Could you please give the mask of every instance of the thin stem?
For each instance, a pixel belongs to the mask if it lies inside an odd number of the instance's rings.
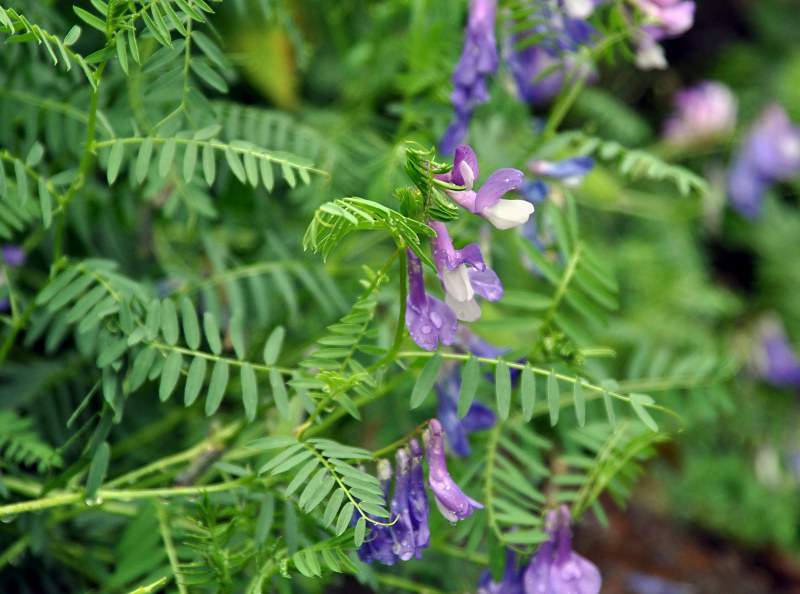
[[[423,594],[445,594],[445,591],[428,586],[426,586],[399,576],[389,574],[377,573],[376,576],[379,583],[398,588],[408,591]]]
[[[179,568],[179,562],[170,530],[170,524],[168,515],[164,505],[159,502],[155,505],[159,523],[160,530],[169,561],[173,572],[176,585],[180,594],[188,594],[188,590],[184,584],[184,580]]]
[[[400,279],[399,283],[400,297],[400,308],[395,336],[392,344],[389,350],[380,360],[369,367],[368,370],[373,371],[378,369],[385,364],[393,360],[401,345],[405,336],[406,326],[405,322],[407,305],[408,277],[406,250],[399,248],[398,251],[400,256],[399,263],[399,271]]]
[[[30,541],[30,536],[26,534],[5,550],[0,556],[0,570],[13,561],[17,557],[25,551],[29,545]]]

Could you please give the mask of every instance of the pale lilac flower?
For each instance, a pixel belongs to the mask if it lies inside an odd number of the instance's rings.
[[[498,229],[504,230],[525,223],[533,212],[533,205],[523,200],[507,200],[500,197],[519,186],[524,174],[521,171],[509,168],[501,169],[491,174],[487,180],[476,193],[473,189],[474,183],[479,174],[477,159],[469,146],[463,145],[456,148],[453,168],[449,173],[436,175],[437,179],[459,186],[464,186],[464,190],[443,189],[445,193],[460,206],[487,219]]]
[[[663,50],[658,42],[665,39],[679,36],[687,31],[694,25],[695,2],[691,0],[630,0],[645,17],[645,23],[637,35],[637,49],[635,62],[638,67],[645,70],[654,69],[664,69],[667,65]]]
[[[440,341],[444,345],[450,345],[455,338],[458,324],[456,316],[450,307],[441,301],[427,294],[425,288],[421,261],[411,250],[407,249],[409,283],[409,293],[407,297],[406,325],[412,338],[419,347],[431,351],[436,350]]]
[[[475,109],[480,105],[487,102],[489,97],[485,76],[496,71],[498,62],[495,35],[495,23],[497,7],[496,0],[471,0],[463,50],[452,76],[454,87],[451,98],[455,111],[455,117],[442,138],[440,149],[443,154],[451,154],[462,141],[466,133],[469,121]]]
[[[479,578],[478,587],[478,594],[524,594],[522,578],[522,569],[516,567],[514,553],[507,549],[507,557],[506,566],[502,580],[499,584],[493,581],[489,569],[484,570]]]
[[[473,401],[464,419],[458,418],[457,407],[461,382],[461,376],[459,367],[455,367],[442,377],[435,385],[439,402],[437,417],[443,428],[451,451],[458,456],[468,456],[471,452],[467,434],[488,429],[494,426],[497,421],[497,415],[489,408],[477,400]]]
[[[770,319],[762,321],[758,332],[760,336],[760,352],[757,357],[757,364],[759,372],[765,381],[778,388],[795,387],[800,387],[800,358],[790,342],[783,327],[777,320]]]
[[[728,174],[727,187],[732,207],[746,218],[755,219],[760,213],[764,194],[771,185],[778,181],[788,181],[800,174],[800,127],[792,125],[786,112],[780,105],[774,104],[766,109],[751,131],[743,146],[734,159]]]
[[[563,505],[556,510],[550,510],[546,516],[544,530],[551,535],[550,540],[542,544],[523,573],[524,594],[598,594],[601,588],[602,580],[600,573],[595,565],[572,550],[571,537],[571,527],[572,519],[567,507]]]
[[[445,456],[442,424],[436,419],[430,419],[429,426],[422,435],[425,446],[425,454],[429,469],[428,484],[434,495],[437,506],[446,519],[452,522],[464,519],[472,515],[474,509],[482,509],[483,506],[463,493],[450,476],[447,468]]]
[[[430,511],[425,484],[422,462],[423,458],[423,451],[416,439],[411,439],[408,444],[411,455],[410,476],[409,481],[408,498],[415,542],[415,557],[420,560],[422,549],[429,546],[430,534],[428,523],[429,509]]]
[[[434,261],[445,292],[445,302],[455,313],[459,320],[474,321],[480,317],[481,311],[475,298],[476,294],[490,301],[499,301],[503,294],[503,286],[493,269],[486,266],[479,245],[475,243],[470,244],[459,250],[455,250],[445,224],[431,219],[429,226],[438,234],[431,239]]]
[[[677,93],[674,99],[675,111],[666,121],[663,128],[664,140],[671,145],[680,146],[708,143],[731,134],[735,128],[737,115],[736,101],[730,89],[722,83],[714,81],[705,81],[693,87],[685,89]]]

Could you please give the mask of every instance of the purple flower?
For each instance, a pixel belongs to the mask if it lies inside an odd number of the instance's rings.
[[[505,168],[492,173],[477,193],[472,189],[479,172],[477,158],[469,146],[463,145],[456,148],[453,168],[449,173],[435,175],[437,179],[459,186],[464,186],[464,190],[443,189],[445,193],[460,206],[487,219],[497,228],[502,230],[517,226],[527,221],[533,211],[533,205],[523,200],[505,200],[500,197],[519,186],[524,174],[517,169]]]
[[[397,561],[398,557],[394,550],[395,542],[391,526],[372,524],[369,533],[358,550],[358,556],[364,562],[370,564],[375,561],[388,565],[394,565]],[[388,499],[389,490],[392,472],[390,463],[384,459],[378,461],[378,477],[384,490],[384,498]],[[353,521],[358,520],[358,512],[354,511]],[[372,518],[384,523],[384,519]]]
[[[463,50],[452,76],[452,80],[455,86],[451,98],[455,111],[455,117],[443,136],[440,147],[441,153],[450,154],[461,143],[466,133],[468,124],[472,114],[477,107],[489,100],[485,76],[496,71],[498,61],[494,29],[497,7],[496,0],[471,0]]]
[[[550,510],[546,516],[544,530],[551,535],[550,540],[542,544],[523,573],[524,594],[599,594],[602,582],[601,574],[595,565],[572,550],[571,539],[571,527],[572,519],[567,506],[562,506],[556,510]]]
[[[27,256],[24,250],[19,246],[12,244],[7,244],[0,247],[0,257],[5,265],[11,268],[16,268],[24,264]]]
[[[561,179],[564,184],[569,187],[575,187],[579,186],[583,179],[591,170],[594,166],[594,158],[587,156],[581,156],[559,161],[550,161],[535,159],[528,162],[528,169],[535,175],[539,177],[545,177]]]
[[[480,317],[481,311],[474,297],[475,293],[491,301],[498,301],[503,296],[503,286],[495,272],[485,265],[480,247],[477,243],[472,243],[459,250],[454,249],[452,241],[444,223],[432,220],[428,224],[437,234],[432,240],[433,256],[441,282],[446,294],[445,302],[455,313],[459,320],[474,321]]]
[[[729,135],[735,128],[737,113],[736,101],[730,89],[722,83],[713,81],[705,81],[693,87],[685,89],[677,93],[674,99],[675,111],[666,121],[663,128],[664,139],[671,145],[681,146],[706,143]]]
[[[728,173],[727,187],[732,207],[747,219],[754,219],[759,216],[764,194],[771,185],[778,181],[787,181],[800,174],[800,127],[792,125],[785,111],[780,105],[774,104],[767,108],[753,128],[740,151],[735,157]]]
[[[800,359],[788,339],[780,323],[774,320],[767,320],[762,322],[760,330],[761,338],[761,351],[757,361],[760,374],[769,384],[779,388],[792,387],[800,387]]]
[[[444,345],[450,345],[455,338],[458,322],[455,314],[450,307],[440,300],[428,295],[425,291],[421,260],[411,250],[407,249],[409,284],[409,293],[407,298],[406,325],[412,338],[419,347],[431,351],[436,350],[440,341]]]
[[[522,570],[516,567],[514,555],[510,550],[507,553],[507,559],[506,566],[502,581],[499,583],[493,582],[489,569],[484,570],[479,578],[478,587],[478,594],[524,594],[522,578]]]
[[[474,509],[483,509],[482,505],[469,497],[457,486],[448,473],[445,457],[442,424],[436,419],[430,419],[429,426],[423,434],[423,440],[425,444],[425,454],[429,469],[428,484],[433,492],[437,506],[442,514],[451,522],[464,519],[472,515]]]
[[[645,70],[654,69],[664,69],[667,65],[663,49],[658,42],[667,38],[677,37],[690,29],[694,22],[695,2],[690,0],[630,0],[645,17],[645,23],[637,34],[637,49],[635,62],[638,67]]]
[[[391,516],[394,523],[391,529],[394,539],[394,552],[403,562],[410,559],[415,555],[416,545],[409,499],[410,473],[410,461],[409,454],[403,447],[396,451],[396,469],[395,488],[391,504]]]
[[[421,550],[429,546],[430,534],[428,523],[429,509],[430,511],[425,485],[422,462],[423,458],[423,451],[416,439],[410,439],[409,446],[411,457],[410,474],[408,492],[408,498],[415,542],[415,555],[416,559],[421,559]]]
[[[436,383],[437,394],[439,401],[439,408],[437,416],[445,432],[450,450],[458,456],[468,456],[471,452],[467,434],[488,429],[495,425],[497,417],[493,411],[483,404],[475,400],[462,420],[457,413],[457,406],[461,382],[459,367],[455,367]]]

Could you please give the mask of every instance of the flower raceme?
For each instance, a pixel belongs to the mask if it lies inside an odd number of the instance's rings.
[[[435,175],[436,179],[458,186],[463,186],[463,190],[444,188],[444,192],[457,204],[469,211],[485,218],[497,228],[503,230],[524,224],[533,212],[533,205],[523,200],[506,200],[501,197],[518,186],[522,182],[523,173],[517,169],[506,168],[493,172],[476,193],[473,189],[474,183],[479,174],[477,159],[471,147],[463,145],[456,148],[453,168],[449,173]]]

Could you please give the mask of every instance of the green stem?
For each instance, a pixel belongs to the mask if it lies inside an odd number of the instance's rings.
[[[176,585],[180,594],[188,594],[188,590],[184,584],[184,580],[179,568],[179,562],[170,530],[169,518],[165,506],[159,502],[155,505],[159,523],[160,530],[169,561],[173,572]]]
[[[414,581],[398,576],[390,574],[377,573],[376,576],[379,583],[398,588],[408,591],[423,594],[445,594],[445,591],[428,586],[422,585]]]
[[[400,308],[395,336],[392,344],[389,350],[380,360],[369,367],[368,371],[374,371],[393,360],[399,350],[405,336],[406,326],[405,321],[407,305],[408,277],[406,250],[401,247],[398,250],[400,255],[399,266],[399,271],[400,279],[399,283],[400,297]]]
[[[30,541],[30,536],[26,534],[5,550],[0,556],[0,570],[13,561],[14,559],[25,551],[29,545]]]

